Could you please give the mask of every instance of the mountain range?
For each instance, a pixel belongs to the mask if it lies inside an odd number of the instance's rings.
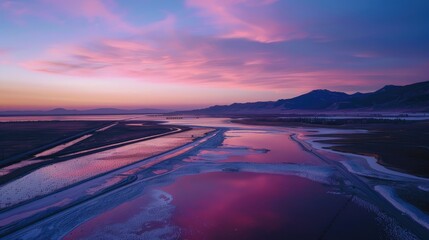
[[[331,91],[324,89],[314,90],[305,94],[289,99],[282,99],[275,101],[268,101],[241,103],[234,103],[230,105],[216,105],[207,108],[187,111],[175,112],[175,114],[206,114],[210,115],[233,114],[284,114],[291,113],[295,114],[304,113],[348,112],[429,112],[429,81],[402,86],[388,85],[374,92],[349,94],[342,92]],[[86,110],[72,110],[61,108],[58,108],[46,111],[0,111],[0,116],[13,115],[80,115],[113,114],[159,114],[171,112],[167,110],[149,108],[129,110],[113,108],[101,108]]]
[[[73,110],[61,108],[55,108],[55,109],[44,111],[37,111],[39,110],[31,111],[0,111],[0,116],[5,116],[10,115],[8,116],[25,115],[106,115],[110,114],[114,115],[119,114],[158,114],[172,112],[168,110],[156,109],[147,108],[143,109],[137,109],[129,110],[125,109],[109,108],[101,108],[86,110]]]
[[[217,105],[202,109],[195,110],[184,112],[190,114],[274,114],[289,113],[312,112],[429,112],[429,81],[402,86],[388,85],[374,92],[349,94],[341,92],[330,91],[325,89],[314,90],[305,94],[289,99],[282,99],[275,101],[256,102],[244,103],[236,103],[229,105]]]

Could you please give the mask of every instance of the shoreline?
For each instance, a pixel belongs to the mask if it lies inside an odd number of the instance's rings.
[[[255,118],[234,119],[232,122],[245,125],[264,126],[271,126],[295,129],[306,129],[311,130],[326,129],[324,132],[317,131],[307,134],[313,137],[318,137],[317,141],[322,144],[326,144],[327,147],[336,152],[340,152],[366,156],[377,156],[376,160],[378,164],[392,171],[413,175],[424,178],[429,178],[429,120],[397,122],[393,121],[384,122],[385,120],[370,122],[363,122],[353,119],[348,123],[348,119],[332,120],[332,119],[327,122],[313,122],[306,120],[295,120],[274,118]],[[357,131],[351,134],[350,131]]]
[[[139,180],[137,173],[143,171],[163,162],[163,161],[183,155],[190,151],[194,150],[193,147],[198,146],[219,133],[219,129],[215,129],[200,137],[195,138],[194,140],[190,142],[175,148],[130,164],[92,177],[73,184],[45,195],[34,198],[28,201],[22,202],[13,206],[8,208],[4,208],[0,210],[0,215],[5,214],[9,215],[9,218],[14,216],[13,212],[24,212],[29,210],[18,210],[21,208],[31,207],[31,204],[38,202],[42,202],[58,194],[67,195],[76,188],[83,191],[81,186],[93,183],[94,186],[98,186],[98,181],[105,180],[118,176],[127,176],[121,181],[117,183],[98,190],[95,194],[83,195],[74,200],[70,203],[55,209],[49,209],[50,203],[46,203],[46,208],[40,207],[30,211],[37,211],[32,216],[26,217],[20,220],[18,219],[0,227],[0,236],[7,236],[17,231],[57,213],[61,212],[110,192],[114,191],[124,186],[129,186],[130,184]],[[23,224],[18,224],[23,220],[25,220]],[[155,176],[161,176],[161,174]]]
[[[336,144],[331,144],[319,141],[324,140],[338,139],[333,137],[332,138],[326,137],[319,137],[320,135],[324,135],[325,133],[320,134],[320,133],[315,134],[313,132],[308,139],[300,139],[300,141],[305,141],[314,149],[339,155],[345,157],[341,162],[350,172],[367,177],[372,177],[376,178],[378,177],[383,178],[383,175],[371,175],[369,171],[368,174],[363,173],[356,169],[354,169],[355,166],[349,164],[350,161],[360,160],[364,160],[365,162],[372,171],[378,172],[383,174],[402,178],[423,181],[429,181],[429,178],[419,176],[408,173],[401,171],[397,171],[389,168],[380,163],[376,157],[363,154],[348,152],[339,151],[332,148]],[[352,134],[359,133],[359,129],[355,132],[350,132],[354,130],[350,130],[347,134]],[[320,131],[320,128],[311,128],[312,132],[313,130]],[[311,129],[303,129],[305,132]],[[328,130],[336,131],[336,129],[330,129]],[[387,180],[392,180],[389,178],[384,178]]]
[[[166,138],[155,138],[149,141],[143,141],[117,148],[105,151],[100,155],[87,155],[45,166],[14,180],[0,186],[0,189],[3,193],[4,197],[0,203],[3,209],[24,201],[29,200],[35,197],[49,194],[51,192],[103,173],[131,164],[179,147],[187,143],[194,142],[194,139],[203,133],[210,130],[203,128],[163,136]],[[158,148],[151,146],[166,139],[170,139],[165,146]],[[32,181],[39,178],[43,179],[43,183]],[[112,161],[115,157],[119,157],[121,161]],[[140,154],[132,153],[137,150]],[[9,195],[14,197],[8,200]],[[29,184],[22,184],[27,181]],[[61,170],[62,174],[58,175]]]
[[[414,206],[403,200],[396,194],[395,195],[395,190],[391,187],[390,187],[378,185],[374,187],[375,191],[376,191],[385,198],[393,205],[398,209],[406,214],[412,218],[421,225],[425,227],[425,228],[429,230],[429,216],[420,211],[419,209]]]
[[[349,193],[356,195],[374,206],[394,219],[399,225],[423,238],[429,236],[426,228],[409,215],[404,215],[402,211],[374,189],[372,185],[362,178],[350,171],[340,162],[334,159],[330,159],[331,155],[323,155],[322,151],[327,151],[327,149],[317,150],[308,142],[297,137],[298,133],[303,133],[302,129],[273,127],[286,133],[285,137],[290,136],[291,140],[298,144],[304,150],[315,156],[328,165],[324,166],[310,166],[293,163],[287,164],[270,163],[212,162],[208,160],[200,162],[184,163],[180,165],[175,164],[175,161],[194,155],[211,144],[217,148],[226,139],[222,132],[234,130],[234,127],[212,127],[214,130],[203,137],[197,139],[174,150],[163,152],[160,156],[156,156],[116,169],[101,176],[96,176],[84,182],[45,196],[4,212],[0,211],[0,215],[7,216],[9,222],[18,213],[31,211],[31,215],[0,228],[0,235],[11,237],[16,230],[20,234],[29,233],[26,226],[46,220],[50,221],[47,216],[55,215],[57,219],[61,216],[77,209],[85,208],[100,199],[111,196],[123,191],[141,191],[132,187],[151,179],[151,185],[177,178],[185,175],[216,171],[225,172],[259,172],[269,174],[282,174],[300,176],[320,183],[335,184],[330,182],[332,175],[345,182],[345,187],[350,184]],[[118,182],[109,182],[104,186],[105,180],[119,175],[123,177],[135,176],[135,178],[126,178]],[[102,189],[96,187],[96,192],[88,197],[84,190],[92,186],[102,186]],[[51,203],[71,196],[72,201],[64,203],[56,207]],[[253,129],[250,131],[274,131],[268,126]],[[210,140],[208,140],[209,136],[216,136]],[[86,222],[86,217],[79,222]],[[170,155],[171,151],[175,152],[174,156]],[[413,179],[414,183],[421,180]],[[178,174],[171,175],[172,171]],[[37,211],[34,215],[31,210]],[[64,225],[65,229],[70,228]],[[158,176],[167,176],[162,178]]]
[[[347,157],[341,160],[332,160],[335,166],[341,164],[351,175],[355,175],[356,177],[373,178],[383,181],[401,181],[407,183],[415,183],[417,187],[421,184],[429,183],[429,179],[394,171],[386,168],[383,166],[377,163],[375,159],[369,160],[372,157],[342,152],[322,147],[321,144],[317,144],[316,140],[299,138],[300,133],[303,136],[303,132],[294,132],[292,138],[308,151],[322,159],[330,159],[323,154],[328,152]],[[400,212],[399,216],[405,214],[416,223],[427,230],[429,230],[429,219],[428,214],[402,199],[393,192],[395,192],[394,188],[382,185],[371,185],[365,181],[360,181],[374,192],[392,205],[396,210]],[[368,175],[351,168],[346,162],[360,162],[355,160],[358,158],[364,159],[370,168],[375,171],[385,174],[385,176],[381,175]],[[388,192],[384,191],[385,188],[389,188]],[[359,163],[355,164],[359,166]],[[350,159],[351,157],[355,159]]]
[[[168,132],[141,137],[136,139],[130,139],[100,147],[93,148],[75,152],[68,154],[64,155],[56,156],[57,153],[53,153],[52,155],[44,156],[37,158],[36,156],[32,158],[22,160],[22,161],[7,166],[4,168],[10,168],[14,165],[18,165],[18,168],[13,168],[7,173],[0,175],[0,186],[4,185],[10,182],[20,178],[45,166],[62,162],[85,156],[112,149],[125,146],[132,144],[154,139],[161,137],[166,136],[177,133],[185,132],[191,130],[187,126],[180,128],[173,126]],[[36,155],[46,152],[68,143],[75,141],[77,139],[73,139],[69,141],[63,141],[59,144],[50,147],[41,152],[37,152]],[[20,162],[21,163],[25,161],[35,161],[32,163],[19,167]],[[106,127],[97,129],[91,131],[95,132]]]

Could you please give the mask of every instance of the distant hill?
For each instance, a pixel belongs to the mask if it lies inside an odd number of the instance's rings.
[[[429,112],[429,81],[402,86],[388,85],[374,92],[349,94],[341,92],[335,92],[324,89],[314,90],[305,94],[289,99],[282,99],[275,101],[267,101],[244,103],[234,103],[230,105],[217,105],[202,109],[188,111],[176,112],[182,114],[254,114],[308,113],[345,112]],[[61,108],[57,108],[46,111],[0,111],[0,116],[13,115],[91,115],[114,114],[148,114],[169,113],[169,110],[155,109],[138,109],[130,110],[111,108],[100,108],[88,110],[72,110]]]
[[[131,110],[111,108],[101,108],[86,110],[72,110],[61,108],[51,109],[53,110],[43,111],[0,111],[0,116],[5,116],[28,115],[96,115],[119,114],[154,114],[172,112],[168,110],[156,109],[149,109],[151,108],[143,109],[135,109]]]
[[[312,111],[313,112],[324,112],[328,111],[343,112],[359,111],[366,112],[381,112],[385,111],[406,112],[429,112],[429,81],[403,86],[398,86],[388,85],[375,92],[348,94],[341,92],[335,92],[327,90],[314,90],[310,92],[291,99],[282,99],[274,101],[243,103],[236,103],[229,105],[218,105],[207,108],[184,112],[190,114],[266,114],[295,113]]]

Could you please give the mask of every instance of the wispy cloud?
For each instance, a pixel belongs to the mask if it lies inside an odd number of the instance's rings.
[[[43,19],[57,22],[61,22],[66,17],[86,19],[89,22],[100,21],[98,22],[106,24],[111,27],[127,31],[136,31],[136,28],[123,19],[121,15],[115,11],[117,6],[114,1],[98,0],[75,0],[71,1],[65,0],[38,0],[25,2],[10,0],[6,0],[0,3],[0,11],[13,18],[14,21],[20,22],[25,21],[25,17],[37,17]]]
[[[209,0],[205,1],[193,0],[187,0],[186,3],[189,7],[197,9],[201,17],[206,19],[220,32],[220,36],[226,38],[242,38],[262,42],[276,42],[305,37],[307,35],[295,26],[287,23],[278,21],[276,18],[280,13],[275,10],[276,8],[272,6],[278,0]]]
[[[174,30],[169,19],[156,23],[157,28],[145,32],[141,34],[119,39],[107,38],[91,42],[85,45],[62,47],[56,50],[52,59],[31,61],[24,63],[25,68],[37,71],[78,76],[109,76],[126,77],[144,81],[156,82],[190,84],[202,84],[225,87],[269,89],[311,89],[317,87],[336,88],[340,85],[351,88],[362,85],[368,85],[368,81],[383,78],[398,77],[406,74],[398,74],[398,70],[393,71],[385,67],[381,67],[376,70],[362,70],[367,65],[377,65],[379,60],[375,58],[371,63],[366,59],[357,58],[323,49],[329,47],[320,42],[319,48],[309,47],[315,43],[311,42],[262,43],[243,39],[220,39],[216,37],[198,36],[185,34]],[[343,58],[342,63],[337,62],[339,58]]]
[[[146,23],[136,27],[120,15],[114,6],[120,2],[95,0],[58,1],[50,0],[39,0],[40,6],[35,7],[35,12],[48,12],[55,16],[67,15],[90,21],[101,19],[106,26],[113,26],[126,31],[113,37],[107,34],[79,43],[58,44],[55,48],[48,49],[43,57],[40,55],[22,63],[25,68],[42,72],[79,76],[112,77],[126,77],[142,81],[185,84],[202,84],[225,87],[269,89],[311,89],[320,87],[341,90],[366,90],[386,84],[424,80],[429,73],[426,63],[429,62],[429,34],[424,30],[429,21],[423,5],[410,6],[417,17],[404,21],[408,15],[402,11],[400,5],[393,3],[386,9],[382,3],[378,5],[366,0],[339,5],[337,1],[328,0],[325,4],[317,1],[235,0],[185,0],[185,7],[190,16],[186,21],[173,13],[164,13],[167,17],[156,22]],[[27,6],[14,15],[25,15],[34,10]],[[203,35],[195,28],[206,27]],[[48,6],[50,10],[43,10],[41,6]]]

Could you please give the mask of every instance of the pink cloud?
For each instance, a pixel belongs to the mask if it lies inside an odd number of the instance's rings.
[[[228,38],[242,38],[260,42],[276,42],[305,37],[306,35],[296,27],[286,22],[280,22],[273,19],[273,14],[275,10],[272,5],[278,1],[274,0],[208,0],[204,1],[196,0],[187,0],[186,3],[189,7],[196,8],[202,17],[209,19],[214,26],[221,32],[221,37]]]
[[[101,20],[118,28],[125,30],[132,31],[136,31],[136,29],[130,25],[125,21],[116,13],[112,9],[118,6],[115,6],[112,1],[94,0],[75,0],[71,1],[65,0],[42,0],[45,4],[53,7],[58,11],[65,13],[71,16],[75,16],[82,17],[90,21]]]
[[[214,87],[248,89],[284,90],[301,93],[317,88],[326,88],[345,91],[349,89],[357,89],[361,91],[371,90],[383,84],[382,78],[391,83],[391,79],[408,79],[413,76],[418,76],[428,72],[423,67],[419,68],[378,69],[376,70],[344,69],[332,67],[316,67],[314,63],[321,63],[322,59],[313,59],[299,58],[295,56],[285,56],[274,51],[270,52],[256,53],[245,49],[233,54],[230,49],[223,46],[224,42],[215,38],[199,37],[181,34],[176,32],[169,32],[163,37],[153,39],[147,38],[144,34],[138,38],[128,39],[102,39],[85,46],[70,46],[56,51],[51,59],[25,62],[23,66],[31,70],[63,75],[105,77],[122,77],[157,83],[172,83],[196,85],[206,85]]]
[[[28,8],[22,2],[14,1],[6,1],[8,0],[0,2],[0,10],[5,11],[10,14],[17,15],[22,15],[27,14],[30,12]]]
[[[306,66],[297,66],[293,68],[286,68],[287,65],[291,65],[296,59],[266,53],[258,55],[244,50],[238,55],[230,53],[228,49],[223,49],[217,39],[191,36],[170,32],[166,37],[154,40],[149,40],[143,36],[138,39],[129,40],[123,39],[103,39],[88,46],[73,46],[63,48],[63,52],[55,51],[55,59],[30,61],[22,65],[30,70],[59,74],[82,76],[96,76],[100,77],[107,76],[127,77],[144,81],[190,84],[204,84],[219,87],[230,87],[264,89],[294,89],[300,91],[311,90],[319,85],[325,87],[329,85],[337,86],[345,83],[360,85],[363,73],[347,71],[317,70],[306,69]],[[322,81],[326,78],[330,81]]]
[[[371,58],[361,60],[354,58],[349,64],[350,53],[346,53],[345,61],[338,52],[326,50],[322,42],[319,48],[309,48],[305,45],[292,45],[288,42],[276,43],[269,43],[239,39],[227,39],[216,36],[207,36],[193,35],[187,32],[177,30],[175,17],[170,15],[163,20],[146,26],[141,30],[127,37],[117,38],[101,38],[82,45],[61,45],[49,50],[45,58],[27,61],[21,64],[27,69],[54,74],[81,76],[132,78],[141,81],[148,81],[157,83],[202,84],[217,87],[228,88],[280,90],[299,93],[318,88],[327,88],[346,91],[348,89],[369,90],[382,84],[421,76],[428,72],[419,66],[413,67],[394,68],[387,66],[375,68],[367,67],[372,65],[371,61],[378,61]]]
[[[17,22],[22,22],[25,17],[29,16],[36,17],[47,20],[57,22],[63,21],[65,16],[75,18],[82,18],[88,21],[93,22],[98,20],[103,23],[120,30],[129,31],[137,31],[137,29],[126,22],[118,13],[113,10],[117,8],[113,1],[93,0],[75,0],[71,1],[65,0],[37,0],[30,2],[23,2],[6,0],[0,4],[0,11],[3,11],[10,16]]]
[[[16,23],[23,24],[25,17],[30,16],[39,18],[52,21],[56,21],[54,17],[47,10],[47,8],[44,9],[40,7],[40,5],[34,2],[27,2],[19,1],[7,0],[0,3],[0,12],[4,13],[11,20]]]

